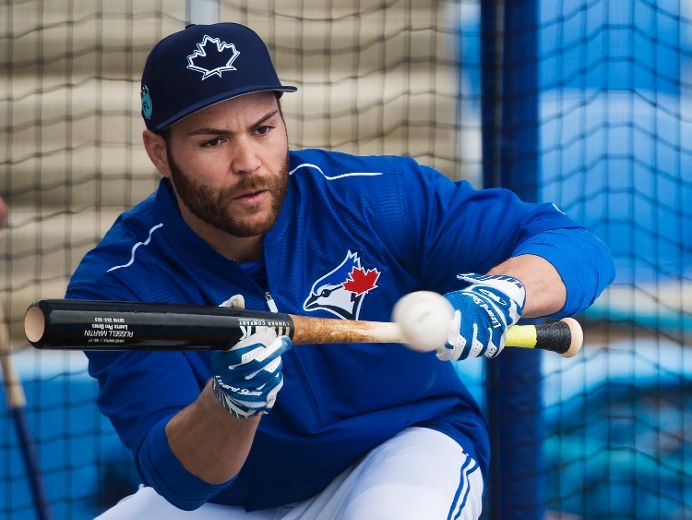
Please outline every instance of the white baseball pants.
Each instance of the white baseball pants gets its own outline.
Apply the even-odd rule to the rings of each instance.
[[[482,506],[483,480],[477,463],[454,441],[442,433],[428,428],[411,427],[374,449],[360,461],[343,472],[322,492],[304,501],[273,509],[249,512],[240,507],[208,503],[193,511],[183,511],[173,506],[149,487],[142,487],[134,494],[125,498],[97,519],[102,520],[149,518],[165,518],[169,520],[369,520],[432,520],[437,519],[476,520],[480,517]]]

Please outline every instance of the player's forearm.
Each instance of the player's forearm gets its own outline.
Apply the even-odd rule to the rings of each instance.
[[[550,262],[536,255],[525,254],[511,258],[490,270],[488,274],[504,274],[512,276],[520,280],[524,285],[526,292],[526,300],[522,316],[529,318],[550,315],[562,309],[565,304],[567,291],[565,286],[558,272]]]
[[[245,419],[239,419],[230,415],[219,403],[213,393],[208,383],[198,399],[173,417],[166,426],[166,434],[171,450],[182,464],[190,473],[211,484],[218,484],[228,481],[238,473],[244,464],[252,444],[259,421],[259,416]]]

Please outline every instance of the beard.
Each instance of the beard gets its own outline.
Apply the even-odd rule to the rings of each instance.
[[[237,184],[231,188],[219,189],[212,189],[194,182],[191,175],[184,173],[167,149],[167,155],[173,183],[177,193],[190,211],[206,223],[231,235],[238,237],[250,237],[264,234],[273,226],[280,211],[287,190],[289,159],[287,155],[278,177],[260,177],[252,174],[242,176]],[[258,204],[245,210],[234,210],[233,199],[242,194],[266,189],[271,194],[270,211],[263,210],[263,205]]]

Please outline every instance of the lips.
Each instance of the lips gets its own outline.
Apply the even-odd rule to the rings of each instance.
[[[260,202],[264,196],[264,195],[269,193],[269,191],[265,189],[260,190],[256,190],[244,193],[233,198],[233,200],[237,201],[244,204],[256,204]]]

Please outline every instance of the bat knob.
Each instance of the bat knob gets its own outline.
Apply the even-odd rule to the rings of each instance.
[[[38,306],[41,301],[36,301],[27,310],[24,320],[24,326],[25,336],[33,346],[41,340],[45,331],[45,318],[43,313]]]
[[[578,353],[581,349],[583,344],[583,332],[579,322],[572,318],[564,318],[559,321],[565,324],[569,328],[571,341],[566,351],[562,353],[562,357],[572,357]]]

